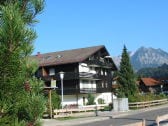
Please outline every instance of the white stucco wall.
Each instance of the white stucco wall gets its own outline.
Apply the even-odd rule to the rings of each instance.
[[[83,106],[84,105],[83,101],[83,97],[85,97],[85,101],[87,104],[87,98],[88,94],[79,94],[78,97],[78,102],[77,100],[77,96],[75,95],[64,95],[64,101],[63,105],[68,105],[77,104],[77,102],[79,106]],[[95,97],[95,101],[97,105],[98,104],[97,100],[100,98],[101,98],[105,101],[105,105],[106,104],[112,103],[112,93],[110,92],[106,92],[108,93],[103,93],[91,94]],[[114,99],[117,97],[113,96]]]

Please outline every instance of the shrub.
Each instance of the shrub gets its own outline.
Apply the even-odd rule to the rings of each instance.
[[[138,94],[135,96],[129,96],[128,99],[129,97],[129,102],[143,102],[147,101],[158,100],[166,98],[167,97],[163,94],[159,94],[148,93],[144,94]]]
[[[52,96],[52,108],[55,109],[59,109],[61,106],[61,100],[59,96],[56,91],[52,91],[51,98]]]
[[[100,98],[98,100],[98,104],[104,104],[104,99]]]
[[[20,104],[23,106],[20,106],[19,110],[18,108],[18,116],[19,120],[25,120],[23,121],[27,122],[27,124],[31,124],[36,126],[38,124],[39,126],[39,120],[42,116],[45,108],[45,101],[42,95],[33,95],[31,96],[30,96],[27,102]]]
[[[87,101],[88,99],[87,105],[94,105],[95,104],[94,99],[95,101],[95,97],[91,94],[88,94]]]

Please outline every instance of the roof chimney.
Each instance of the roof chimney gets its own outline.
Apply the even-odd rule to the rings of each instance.
[[[36,56],[39,57],[40,57],[41,53],[40,55],[40,52],[37,52]]]

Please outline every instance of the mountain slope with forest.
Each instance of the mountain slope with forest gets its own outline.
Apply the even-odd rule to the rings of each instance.
[[[158,78],[162,78],[167,79],[168,77],[168,65],[167,64],[163,64],[163,65],[156,68],[143,68],[138,71],[137,74],[138,75],[142,77],[149,77]]]

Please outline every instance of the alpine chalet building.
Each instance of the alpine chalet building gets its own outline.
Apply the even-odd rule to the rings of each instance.
[[[106,104],[107,102],[107,104],[112,102],[112,91],[111,93],[112,86],[113,72],[117,70],[117,68],[109,54],[105,46],[93,46],[95,47],[90,47],[70,50],[41,54],[39,53],[33,57],[38,60],[39,64],[39,67],[36,73],[36,76],[41,79],[44,80],[46,88],[51,86],[53,82],[56,83],[56,89],[55,89],[60,96],[61,94],[61,85],[60,72],[64,72],[63,85],[63,94],[64,100],[63,105],[75,105],[82,106],[87,104],[87,97],[90,92],[95,97],[95,101],[98,105],[98,100],[99,98],[103,99]]]

